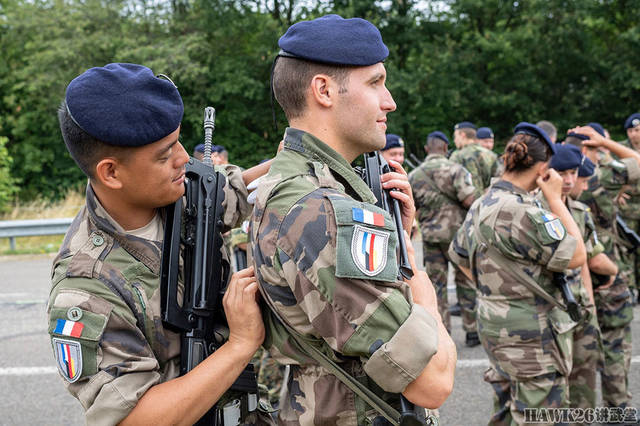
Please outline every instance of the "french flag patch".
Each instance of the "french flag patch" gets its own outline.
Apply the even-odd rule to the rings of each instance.
[[[381,227],[384,226],[384,216],[380,213],[375,213],[371,211],[355,207],[352,207],[352,215],[353,221],[370,225],[379,226]]]
[[[53,332],[61,335],[79,338],[81,337],[84,326],[84,324],[80,322],[68,320],[61,319],[57,319],[56,327]]]

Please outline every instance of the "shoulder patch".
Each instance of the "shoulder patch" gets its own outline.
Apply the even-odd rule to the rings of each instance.
[[[52,340],[54,352],[54,355],[59,372],[69,383],[73,383],[81,377],[83,364],[82,363],[82,349],[79,342],[54,337]]]
[[[557,241],[561,241],[565,236],[565,229],[560,220],[560,219],[549,213],[544,213],[542,216],[544,223],[545,228],[549,236],[553,239]]]
[[[389,213],[373,205],[356,201],[342,195],[328,195],[327,197],[332,205],[337,225],[336,242],[335,276],[346,278],[369,279],[390,282],[397,280],[398,267],[396,255],[397,237],[394,224]]]

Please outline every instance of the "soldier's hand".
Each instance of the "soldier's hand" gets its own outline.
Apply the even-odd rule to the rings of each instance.
[[[562,195],[562,177],[558,174],[556,170],[552,169],[548,169],[542,176],[538,176],[536,180],[539,187],[542,191],[546,199],[550,202],[556,200],[560,200]]]
[[[229,327],[229,343],[238,346],[239,350],[245,350],[253,354],[264,340],[265,330],[257,300],[258,294],[258,284],[254,273],[253,266],[233,274],[227,289],[223,298],[223,305]]]
[[[595,292],[598,292],[602,290],[608,289],[612,286],[615,281],[616,275],[612,275],[608,281],[607,282],[607,283],[594,289]]]
[[[606,138],[598,133],[596,130],[589,126],[580,126],[568,130],[568,133],[575,133],[587,136],[589,137],[589,140],[582,141],[583,145],[589,146],[594,148],[603,146],[605,144]]]
[[[381,180],[383,188],[388,190],[393,189],[397,189],[397,191],[390,191],[391,196],[400,202],[403,227],[406,230],[410,230],[413,224],[416,209],[411,188],[406,171],[402,168],[401,164],[389,159],[388,164],[394,171],[382,175]]]
[[[632,196],[625,191],[630,191],[630,187],[628,185],[624,185],[620,190],[618,194],[615,199],[616,204],[620,206],[626,206],[627,204],[627,199],[628,201],[631,197]]]

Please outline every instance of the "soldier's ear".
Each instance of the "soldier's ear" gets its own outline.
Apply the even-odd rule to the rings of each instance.
[[[123,185],[119,175],[121,165],[116,158],[110,157],[105,157],[97,163],[95,170],[95,180],[104,186],[110,189],[121,189]]]
[[[319,104],[324,107],[332,107],[334,99],[338,92],[338,86],[335,81],[330,76],[323,74],[318,74],[313,76],[310,87],[311,97],[310,102]]]

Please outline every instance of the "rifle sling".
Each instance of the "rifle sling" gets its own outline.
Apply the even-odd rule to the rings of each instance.
[[[489,257],[505,272],[506,272],[526,287],[533,293],[541,297],[548,302],[567,312],[567,307],[556,299],[545,290],[529,275],[521,268],[515,268],[507,261],[502,253],[494,246],[488,242],[484,235],[480,231],[479,227],[481,220],[481,215],[479,210],[473,219],[474,232],[474,236],[478,241],[487,251]],[[490,219],[490,228],[495,229],[495,222],[501,205],[494,209],[496,213]],[[475,258],[477,247],[473,252],[472,257]]]
[[[316,347],[311,344],[298,332],[283,320],[272,304],[268,297],[263,294],[263,299],[267,301],[271,311],[276,319],[283,325],[293,338],[294,342],[300,351],[308,355],[320,364],[324,368],[333,374],[351,390],[394,425],[400,425],[401,416],[399,412],[385,401],[348,373]]]

